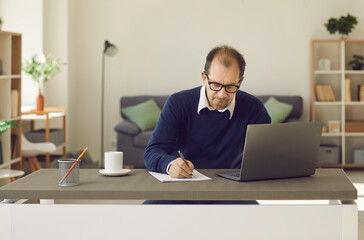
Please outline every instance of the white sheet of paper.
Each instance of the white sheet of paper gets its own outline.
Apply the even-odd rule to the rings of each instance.
[[[157,179],[162,182],[184,182],[199,181],[203,181],[210,180],[212,179],[202,174],[196,170],[193,170],[192,177],[193,178],[173,178],[166,174],[154,172],[149,172],[149,174],[150,174]]]

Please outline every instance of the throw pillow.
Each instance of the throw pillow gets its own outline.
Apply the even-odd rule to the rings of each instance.
[[[271,118],[273,124],[274,123],[280,123],[284,121],[289,115],[291,112],[293,108],[293,105],[278,101],[276,98],[272,97],[270,97],[264,104]]]
[[[127,116],[127,118],[137,126],[141,131],[145,131],[154,129],[161,113],[161,109],[160,108],[157,104],[154,99],[150,99],[150,100],[143,102],[133,106],[126,107],[121,109],[122,113]]]

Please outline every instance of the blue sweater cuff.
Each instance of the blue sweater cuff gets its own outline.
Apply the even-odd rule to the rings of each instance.
[[[158,168],[159,172],[161,172],[167,174],[168,174],[167,171],[167,167],[169,163],[176,159],[176,157],[172,155],[168,155],[164,157],[163,160],[160,161]]]

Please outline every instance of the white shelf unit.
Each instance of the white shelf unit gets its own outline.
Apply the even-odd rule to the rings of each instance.
[[[0,31],[0,57],[1,63],[0,70],[1,68],[0,77],[0,121],[14,121],[21,126],[21,49],[21,43],[22,39],[21,34],[9,32]],[[21,166],[21,141],[22,127],[16,127],[11,129],[10,129],[1,134],[2,152],[2,157],[3,161],[0,165],[0,169],[19,169]],[[12,90],[19,91],[15,98],[16,100],[12,102]],[[9,180],[5,179],[0,180],[0,185],[4,184]],[[12,104],[16,104],[16,106],[12,106]]]
[[[329,167],[336,167],[353,168],[364,167],[364,164],[354,164],[353,157],[353,150],[359,148],[364,149],[364,132],[345,132],[345,121],[364,121],[364,102],[360,102],[358,99],[357,86],[364,84],[364,70],[351,70],[348,64],[354,54],[358,54],[364,56],[364,40],[311,40],[311,47],[311,121],[322,121],[328,127],[329,120],[336,120],[340,121],[340,133],[323,133],[321,143],[324,144],[333,144],[339,146],[340,152],[340,162],[336,165],[326,166]],[[335,101],[331,102],[323,102],[317,100],[315,92],[315,84],[330,84],[333,90],[335,97]],[[319,70],[319,59],[329,59],[331,64],[330,71],[325,71]],[[351,82],[350,86],[351,100],[350,102],[345,101],[345,78],[350,78]]]

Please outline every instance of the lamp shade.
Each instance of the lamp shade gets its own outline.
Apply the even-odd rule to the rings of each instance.
[[[104,44],[104,54],[106,54],[108,56],[113,56],[117,53],[118,49],[117,49],[116,45],[115,45],[111,43],[107,40],[106,40]]]

